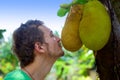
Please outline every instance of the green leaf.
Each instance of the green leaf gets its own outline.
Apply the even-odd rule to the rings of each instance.
[[[69,3],[71,4],[61,4],[60,7],[66,9],[70,9],[70,6],[73,4]]]
[[[64,8],[60,8],[57,13],[57,16],[62,17],[66,15],[66,14],[69,10]]]

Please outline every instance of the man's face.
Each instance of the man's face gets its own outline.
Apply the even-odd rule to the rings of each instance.
[[[46,45],[44,46],[46,46],[48,55],[52,57],[58,57],[58,58],[64,55],[64,53],[61,46],[60,42],[60,38],[54,35],[53,33],[49,28],[45,27],[44,28],[43,26],[39,28],[43,31],[44,35],[44,37]]]

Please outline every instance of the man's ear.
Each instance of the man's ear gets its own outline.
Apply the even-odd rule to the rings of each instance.
[[[34,50],[39,53],[44,53],[45,52],[44,47],[40,42],[36,42],[34,46]]]

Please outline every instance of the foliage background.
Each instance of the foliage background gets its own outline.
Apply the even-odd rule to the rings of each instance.
[[[65,55],[56,61],[56,62],[52,68],[50,73],[48,75],[45,80],[51,80],[49,79],[56,80],[96,80],[96,75],[95,71],[96,69],[95,62],[94,58],[93,51],[83,46],[79,51],[75,52],[70,52],[66,50],[63,47],[64,53],[65,51]],[[2,36],[1,38],[2,42],[0,44],[0,80],[3,80],[4,76],[11,71],[15,69],[18,69],[19,67],[19,63],[17,59],[13,53],[12,52],[11,47],[12,41],[11,36],[8,41],[9,42],[6,42],[4,41],[4,37]],[[59,36],[58,32],[56,31],[55,30],[55,35]],[[4,32],[1,32],[1,36],[2,34]]]

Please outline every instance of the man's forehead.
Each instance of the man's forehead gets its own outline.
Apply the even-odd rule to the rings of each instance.
[[[50,33],[52,32],[52,30],[45,26],[40,26],[39,29],[41,29],[45,34],[45,32]]]

